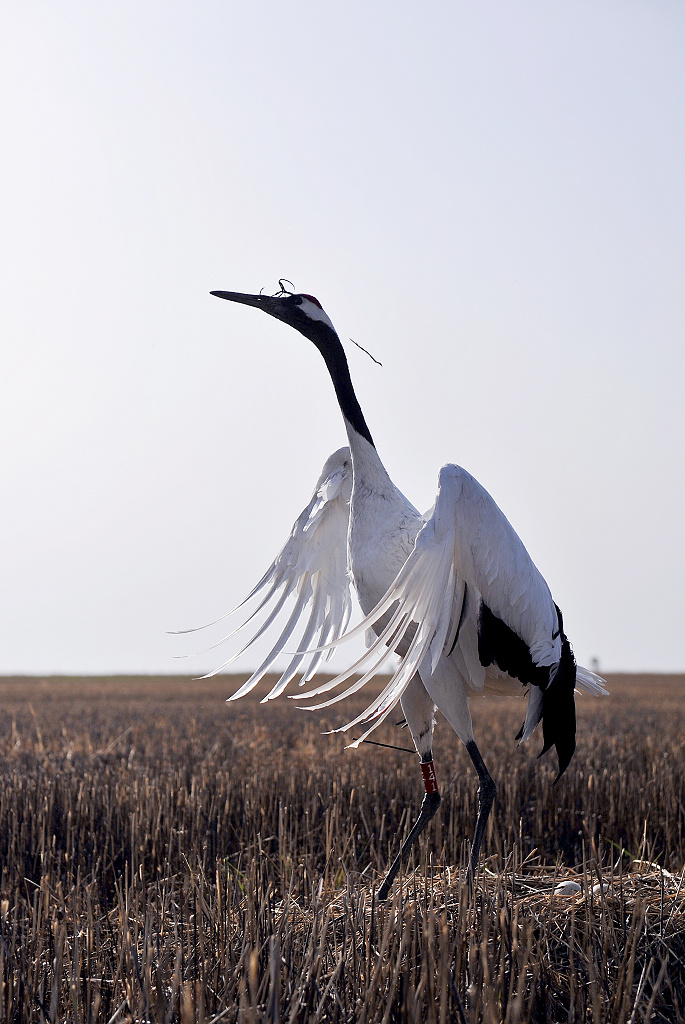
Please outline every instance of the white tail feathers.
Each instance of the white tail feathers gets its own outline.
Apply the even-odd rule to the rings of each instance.
[[[588,693],[595,696],[605,695],[609,695],[609,692],[605,685],[605,680],[597,674],[579,665],[576,670],[576,689],[581,692]]]

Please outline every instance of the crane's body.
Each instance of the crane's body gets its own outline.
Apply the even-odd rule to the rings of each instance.
[[[479,776],[479,805],[467,874],[472,879],[496,789],[473,737],[468,695],[487,690],[502,693],[529,692],[528,711],[518,739],[527,739],[542,719],[545,751],[556,746],[561,776],[575,749],[575,685],[593,693],[606,693],[598,676],[576,666],[559,611],[545,582],[516,533],[487,492],[459,466],[442,467],[435,509],[423,517],[392,482],[382,463],[354,392],[342,344],[319,302],[311,296],[280,292],[276,297],[214,291],[219,297],[256,307],[289,324],[314,343],[328,364],[350,444],[328,458],[311,500],[295,524],[287,544],[247,600],[263,590],[267,592],[256,611],[271,607],[265,622],[242,650],[268,629],[290,595],[295,595],[295,608],[268,657],[231,699],[250,691],[286,647],[301,617],[306,620],[298,652],[265,700],[278,696],[310,657],[301,682],[311,681],[324,655],[340,642],[349,618],[348,577],[352,579],[365,619],[343,639],[370,629],[376,637],[352,668],[301,697],[321,694],[359,673],[346,691],[314,706],[325,707],[363,686],[395,652],[400,660],[389,682],[363,715],[346,725],[371,724],[358,743],[400,702],[421,762],[426,791],[418,819],[378,891],[379,899],[386,899],[401,860],[441,803],[431,753],[436,706],[464,743]]]
[[[350,522],[348,538],[348,560],[352,578],[362,611],[368,616],[383,597],[413,550],[417,534],[425,522],[422,516],[391,481],[374,448],[356,434],[353,427],[348,428],[353,477],[350,505]]]

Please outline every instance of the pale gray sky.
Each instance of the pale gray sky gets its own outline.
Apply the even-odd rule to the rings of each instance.
[[[173,658],[202,644],[163,632],[213,619],[236,603],[264,571],[307,500],[326,456],[346,441],[323,362],[310,344],[277,321],[209,297],[209,290],[274,291],[281,275],[320,299],[345,341],[351,336],[383,362],[382,370],[348,344],[353,379],[379,450],[398,487],[421,509],[432,505],[440,465],[461,463],[493,493],[550,583],[580,661],[598,657],[603,669],[684,670],[683,618],[685,229],[685,6],[678,0],[371,2],[86,2],[4,4],[0,34],[1,318],[1,672],[203,671],[223,659],[221,651],[181,662]]]

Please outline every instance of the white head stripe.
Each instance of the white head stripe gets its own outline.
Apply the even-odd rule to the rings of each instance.
[[[325,312],[317,305],[306,298],[302,296],[302,300],[299,308],[307,315],[309,319],[317,321],[322,321],[328,325],[333,331],[334,329],[331,320]]]

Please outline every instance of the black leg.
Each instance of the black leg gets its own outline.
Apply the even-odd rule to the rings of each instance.
[[[496,786],[486,767],[475,741],[472,740],[466,743],[466,748],[476,769],[479,778],[478,801],[478,809],[467,871],[467,883],[471,884],[476,871],[483,839],[488,819],[496,793]]]
[[[422,759],[421,765],[426,789],[418,817],[400,851],[391,865],[384,880],[378,890],[376,896],[377,900],[381,902],[387,900],[392,885],[404,858],[416,840],[438,809],[441,800],[433,768],[432,755],[429,751]]]

